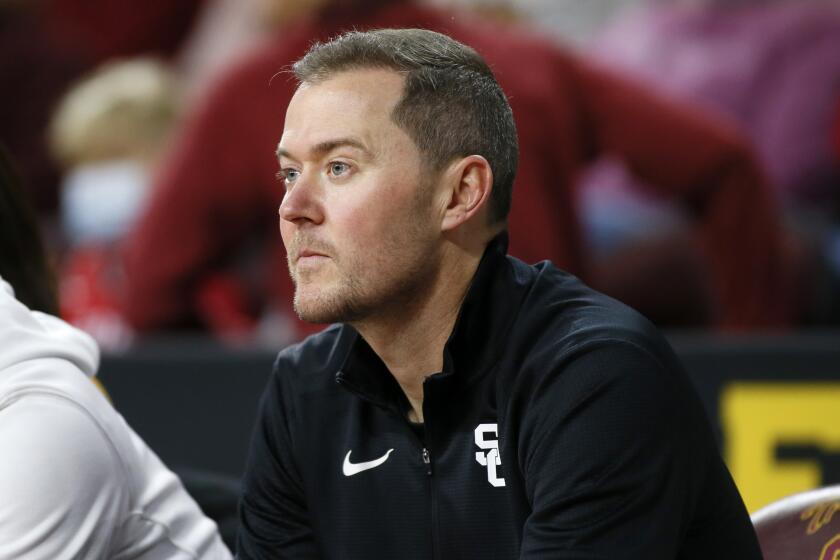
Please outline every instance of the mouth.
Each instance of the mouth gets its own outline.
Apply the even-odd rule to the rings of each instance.
[[[321,261],[322,260],[330,258],[329,256],[321,252],[309,249],[303,249],[298,252],[295,259],[295,264],[313,263],[313,264]]]

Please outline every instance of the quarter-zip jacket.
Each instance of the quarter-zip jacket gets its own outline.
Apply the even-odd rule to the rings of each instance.
[[[443,371],[424,380],[424,425],[420,434],[407,422],[408,401],[386,366],[352,327],[338,324],[280,352],[260,406],[245,479],[238,550],[239,558],[434,559],[524,558],[753,559],[762,558],[745,507],[718,452],[702,406],[672,350],[651,324],[633,310],[592,290],[546,261],[533,267],[506,255],[507,237],[503,234],[489,244],[444,350]]]

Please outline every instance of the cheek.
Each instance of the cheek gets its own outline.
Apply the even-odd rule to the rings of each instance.
[[[384,234],[383,221],[388,218],[382,215],[381,209],[364,207],[363,208],[349,209],[335,216],[335,221],[338,227],[335,233],[335,242],[348,245],[364,245],[369,246]]]
[[[416,235],[415,229],[418,221],[427,218],[424,208],[419,208],[416,190],[416,185],[398,174],[385,174],[372,178],[362,188],[351,190],[336,191],[333,198],[325,204],[329,209],[327,220],[331,241],[349,248],[353,247],[363,251],[378,253],[369,257],[381,256],[382,251],[392,250]]]
[[[387,188],[377,188],[377,182],[372,185],[365,185],[361,188],[336,191],[325,206],[329,208],[327,219],[330,224],[331,234],[337,243],[350,243],[359,238],[368,239],[382,229],[383,224],[388,221],[387,201],[392,197]]]

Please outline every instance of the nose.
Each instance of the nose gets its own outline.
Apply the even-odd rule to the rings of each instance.
[[[309,181],[302,172],[295,181],[294,186],[287,190],[279,207],[278,211],[281,221],[295,223],[310,222],[318,224],[323,221],[323,211],[319,189],[316,181]]]

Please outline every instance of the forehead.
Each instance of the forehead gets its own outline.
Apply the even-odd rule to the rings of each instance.
[[[279,146],[291,150],[300,149],[339,137],[353,137],[375,144],[392,141],[390,137],[401,132],[391,119],[391,113],[403,94],[404,77],[396,71],[380,69],[362,69],[342,72],[321,82],[303,84],[294,95],[287,109],[284,130]]]

